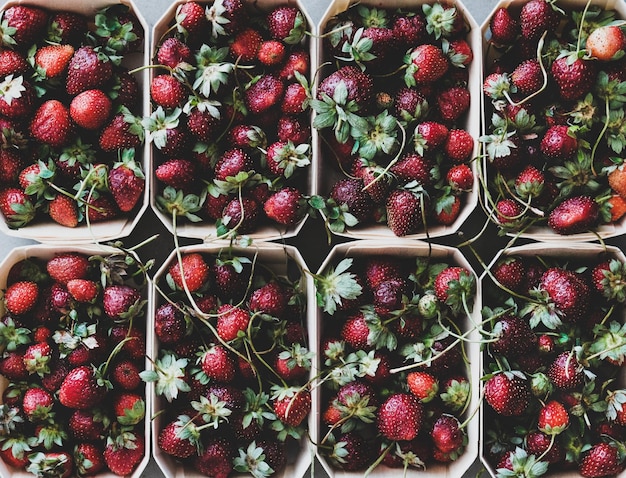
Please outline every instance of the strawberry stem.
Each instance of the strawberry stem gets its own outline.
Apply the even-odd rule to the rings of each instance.
[[[507,91],[502,92],[512,106],[518,106],[523,104],[530,100],[541,93],[545,90],[548,84],[548,75],[545,67],[542,60],[542,54],[541,54],[547,32],[547,29],[541,37],[538,42],[537,48],[537,52],[536,56],[542,73],[543,81],[542,86],[536,91],[532,93],[523,99],[517,102],[513,102],[509,95]]]
[[[610,120],[610,104],[609,95],[605,95],[605,119],[602,130],[600,132],[592,148],[590,161],[591,163],[591,169],[594,176],[598,176],[595,168],[595,155],[598,147],[602,138],[606,132],[608,128]]]
[[[576,51],[577,56],[580,50],[581,42],[582,37],[583,27],[587,13],[588,10],[591,4],[591,0],[587,0],[585,7],[581,16],[581,21],[579,27],[578,25],[578,30],[576,50]]]

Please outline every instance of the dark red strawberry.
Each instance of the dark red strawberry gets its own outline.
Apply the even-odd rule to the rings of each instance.
[[[102,296],[102,303],[105,314],[114,321],[119,322],[128,322],[133,318],[142,314],[142,309],[145,303],[139,290],[131,286],[123,284],[113,284],[105,287]]]
[[[279,224],[288,225],[294,224],[300,220],[302,215],[303,209],[302,204],[303,198],[302,194],[297,188],[285,187],[271,195],[265,202],[263,206],[266,216]]]
[[[253,169],[253,162],[251,157],[244,151],[235,147],[234,149],[230,149],[224,152],[215,166],[214,174],[216,179],[223,181],[227,178],[236,176],[239,172],[246,172]]]
[[[12,284],[7,288],[4,294],[4,301],[6,309],[11,313],[17,315],[21,315],[25,314],[34,308],[39,297],[39,287],[35,282],[29,281],[20,281]]]
[[[255,199],[243,195],[241,198],[237,197],[231,200],[226,204],[222,213],[222,222],[229,230],[235,230],[240,234],[246,234],[254,231],[262,213],[260,205]]]
[[[214,345],[204,352],[201,359],[201,365],[202,369],[207,376],[217,381],[225,383],[232,382],[235,377],[236,372],[234,360],[230,352],[221,345]]]
[[[453,452],[463,447],[463,443],[465,438],[465,434],[457,418],[451,415],[443,414],[437,419],[433,425],[430,435],[433,441],[433,445],[444,454]]]
[[[444,145],[444,150],[451,160],[456,163],[461,163],[471,158],[474,146],[474,140],[470,133],[463,129],[451,129]]]
[[[162,182],[177,189],[189,190],[195,182],[197,172],[195,163],[186,159],[170,159],[156,168],[155,172],[155,176]]]
[[[235,457],[235,453],[233,445],[225,438],[212,437],[204,446],[202,453],[195,457],[193,461],[194,468],[199,472],[207,476],[225,477],[230,475],[233,469],[233,461]]]
[[[459,164],[450,168],[446,174],[446,181],[453,191],[468,191],[472,189],[474,182],[474,175],[472,169],[466,164]]]
[[[246,104],[251,112],[255,114],[266,112],[275,105],[278,105],[283,95],[285,87],[284,81],[272,74],[265,74],[249,88],[245,91],[245,98]]]
[[[491,407],[499,414],[505,416],[518,416],[525,412],[529,404],[530,398],[530,391],[526,379],[510,372],[502,372],[494,375],[485,382],[484,388],[485,398]]]
[[[62,10],[62,11],[51,12],[48,25],[47,38],[51,43],[68,44],[78,47],[83,40],[88,29],[87,21],[86,17],[74,12]]]
[[[620,473],[624,468],[624,461],[623,457],[619,451],[618,447],[605,442],[601,442],[593,445],[590,449],[586,451],[579,464],[578,470],[583,477],[588,478],[596,478],[609,476]]]
[[[285,6],[273,9],[267,16],[267,24],[271,37],[275,39],[291,45],[298,44],[304,36],[306,29],[306,19],[302,13],[298,8],[291,6]]]
[[[21,75],[19,76],[7,75],[0,84],[0,114],[11,119],[27,119],[32,113],[35,103],[35,96],[33,88]]]
[[[390,440],[412,440],[417,436],[420,430],[424,413],[424,407],[415,396],[404,393],[394,393],[387,398],[380,406],[377,412],[377,427],[380,433],[386,438]]]
[[[346,104],[354,100],[357,107],[357,112],[363,111],[369,104],[372,99],[373,85],[373,80],[368,74],[353,66],[345,66],[334,72],[328,76],[320,83],[317,95],[318,99],[323,99],[323,95],[333,98],[335,90],[339,83],[343,82],[347,91]]]
[[[121,161],[114,163],[108,174],[108,183],[110,192],[118,207],[123,212],[129,212],[139,203],[143,194],[145,186],[145,177],[141,168],[134,158],[134,152],[125,151]]]
[[[248,311],[239,307],[228,304],[222,304],[217,311],[217,335],[223,340],[227,342],[237,339],[241,335],[246,336],[251,317]]]
[[[596,78],[596,70],[594,65],[588,60],[577,58],[572,62],[567,55],[556,59],[552,64],[551,69],[552,77],[557,85],[560,96],[565,100],[575,100],[584,97],[590,90]]]
[[[77,49],[69,63],[66,84],[67,94],[74,95],[86,90],[102,87],[112,76],[112,62],[102,51],[90,46],[84,46]]]
[[[13,77],[18,77],[26,73],[29,68],[29,64],[20,52],[10,49],[2,49],[0,52],[0,77],[4,78],[9,75],[13,75]]]
[[[196,2],[192,1],[181,4],[177,7],[175,16],[176,24],[178,31],[182,33],[187,37],[191,36],[192,38],[201,32],[206,30],[208,26],[208,22],[205,14],[205,10],[203,6]]]
[[[57,100],[48,100],[41,105],[37,110],[33,119],[30,124],[30,132],[33,137],[40,142],[48,144],[53,147],[61,147],[66,145],[70,140],[73,133],[73,124],[67,107],[61,102]]]
[[[17,45],[22,48],[26,48],[36,41],[37,38],[42,38],[45,31],[48,20],[48,15],[45,10],[37,7],[24,5],[17,5],[7,8],[3,13],[3,21],[6,21],[7,27],[16,29],[10,36]],[[5,39],[2,43],[6,43]]]
[[[523,260],[520,257],[512,256],[510,257],[506,257],[498,260],[492,269],[491,272],[498,284],[510,290],[515,291],[521,290],[525,278],[526,270]]]
[[[122,434],[120,440],[111,440],[107,442],[103,456],[107,467],[115,474],[119,476],[123,476],[131,474],[144,457],[145,453],[145,440],[142,434],[135,433],[129,434]]]
[[[522,36],[529,40],[537,40],[546,31],[551,32],[555,31],[557,25],[560,19],[560,15],[556,10],[552,2],[545,0],[532,0],[523,5],[522,10],[521,9],[519,22]]]
[[[188,93],[186,88],[181,81],[172,75],[168,74],[161,74],[153,77],[150,86],[150,96],[156,105],[171,109],[182,106],[187,99]]]
[[[445,74],[449,66],[448,59],[440,48],[432,44],[424,44],[413,48],[407,57],[408,67],[405,74],[405,83],[410,86],[417,84],[430,83],[435,82]]]
[[[565,125],[556,125],[550,127],[544,134],[540,144],[541,152],[550,159],[554,160],[563,161],[571,159],[578,149],[578,143],[577,139],[571,131],[569,127]]]
[[[506,315],[498,320],[493,327],[491,332],[496,340],[489,345],[492,352],[502,354],[509,358],[513,359],[528,352],[536,346],[537,340],[535,335],[529,325],[528,321],[513,315]]]
[[[517,22],[506,7],[499,7],[494,13],[490,19],[491,42],[501,45],[511,45],[515,40],[519,32],[519,26]]]
[[[249,62],[255,59],[263,40],[261,33],[257,30],[252,28],[247,28],[238,33],[229,47],[230,55],[235,59],[239,59],[240,61]]]
[[[299,49],[294,49],[287,57],[284,64],[279,73],[280,78],[286,81],[294,80],[296,71],[304,76],[308,73],[310,65],[310,59],[309,54],[307,51]]]
[[[454,86],[443,91],[437,95],[437,104],[442,120],[447,123],[452,124],[459,120],[462,115],[469,109],[470,103],[470,94],[467,88],[460,86]]]
[[[104,399],[105,393],[105,387],[99,384],[94,371],[90,366],[82,366],[71,370],[64,379],[59,390],[58,398],[60,403],[69,408],[85,410],[94,406]]]
[[[559,234],[567,235],[585,232],[596,224],[599,218],[599,204],[592,198],[588,196],[573,196],[564,200],[551,211],[548,218],[548,224],[553,230]]]
[[[274,391],[272,398],[272,406],[277,418],[285,424],[295,427],[301,424],[308,415],[311,409],[311,395],[309,390],[290,387],[285,388],[277,387]]]
[[[571,352],[566,351],[559,354],[548,368],[547,375],[555,386],[562,390],[572,390],[582,384],[584,376],[584,368],[578,361],[575,355]]]
[[[166,66],[173,69],[184,67],[187,65],[191,65],[193,61],[193,55],[189,46],[174,35],[165,39],[158,48],[157,55],[157,62],[162,65]]]
[[[433,165],[430,160],[416,153],[407,153],[400,158],[398,162],[391,167],[391,172],[401,181],[405,183],[415,181],[420,185],[426,187],[432,183],[432,173]]]
[[[414,193],[410,191],[402,189],[398,189],[391,192],[387,199],[386,206],[387,220],[387,224],[390,230],[397,236],[404,236],[418,232],[424,226],[423,219],[422,208],[426,209],[425,199],[423,195]]]
[[[140,370],[136,363],[130,360],[124,359],[113,364],[111,374],[111,379],[114,385],[114,386],[122,388],[121,389],[130,391],[135,390],[141,385],[142,381],[139,374]],[[156,324],[155,326],[155,333],[156,331]]]
[[[364,184],[362,180],[358,179],[341,179],[334,184],[328,196],[334,200],[337,205],[345,205],[350,213],[360,222],[364,222],[369,219],[373,209],[373,203],[366,191],[363,191]]]
[[[111,152],[120,149],[128,149],[136,147],[143,141],[144,133],[143,127],[137,118],[132,115],[127,109],[126,111],[116,114],[100,133],[99,142],[100,148],[106,152]]]

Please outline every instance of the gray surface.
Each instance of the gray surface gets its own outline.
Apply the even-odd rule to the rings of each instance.
[[[160,224],[156,224],[157,220],[152,211],[147,211],[136,231],[128,241],[127,245],[133,244],[155,233],[161,234],[160,242],[150,251],[150,257],[156,257],[158,263],[168,254],[172,247],[172,243],[167,232]],[[170,0],[135,0],[136,5],[151,27],[171,4]],[[497,0],[464,0],[464,4],[471,13],[478,24],[482,23],[497,2]],[[314,21],[317,23],[331,1],[325,0],[301,0]],[[33,244],[33,241],[6,236],[0,232],[0,257],[4,256],[12,248],[22,245]],[[319,256],[323,256],[327,250],[324,246],[315,251],[317,255],[310,258],[303,253],[310,269],[316,271],[319,264]],[[151,478],[159,478],[163,476],[155,462],[151,460],[142,477]],[[309,221],[302,232],[300,237],[307,237],[308,232],[312,232],[319,237],[319,232],[309,228],[313,222]],[[476,463],[465,475],[465,478],[475,477],[481,466]],[[315,468],[314,476],[319,478],[327,476],[319,464]],[[315,228],[322,225],[315,220]],[[492,256],[495,251],[491,251],[488,257]],[[294,243],[298,244],[297,238]]]

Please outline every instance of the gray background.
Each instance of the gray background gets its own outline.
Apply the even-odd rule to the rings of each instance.
[[[149,251],[143,251],[144,258],[154,257],[159,266],[173,248],[171,236],[149,208],[144,215],[132,236],[124,241],[126,245],[132,245],[156,233],[160,235]],[[294,245],[307,246],[299,248],[310,270],[317,271],[322,259],[328,251],[322,225],[319,220],[314,221],[308,220],[298,237],[288,242]],[[151,28],[171,4],[170,0],[134,0],[137,6]],[[464,0],[464,4],[473,16],[476,22],[481,25],[498,0]],[[314,22],[318,22],[329,4],[330,0],[301,0]],[[21,239],[5,235],[0,232],[0,258],[7,254],[9,250],[15,247],[34,243],[34,241]],[[471,216],[464,228],[465,232],[469,233],[471,229],[478,229],[485,219],[477,213]],[[158,478],[164,476],[152,459],[141,477]],[[465,474],[466,478],[475,477],[481,466],[477,463]],[[318,463],[315,467],[315,478],[327,476]],[[494,256],[496,251],[492,246],[483,258],[488,259]],[[195,241],[181,239],[181,244],[191,244]],[[335,243],[342,239],[334,238]],[[320,243],[319,247],[311,246]],[[452,244],[459,242],[455,239]],[[400,477],[402,471],[398,471]]]

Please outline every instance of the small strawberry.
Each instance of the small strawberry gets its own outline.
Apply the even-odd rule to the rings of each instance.
[[[206,285],[209,278],[209,267],[203,256],[199,253],[189,253],[183,255],[181,262],[177,262],[171,265],[168,272],[176,286],[180,289],[184,289],[185,283],[190,292],[194,292],[200,289]]]
[[[393,393],[381,404],[377,412],[377,427],[379,431],[386,439],[393,440],[412,440],[417,436],[420,430],[424,413],[424,409],[418,398],[413,395],[405,393]]]
[[[46,420],[49,416],[54,404],[54,400],[51,394],[42,388],[36,387],[32,387],[27,389],[22,398],[22,408],[27,418],[32,422],[38,422]]]
[[[230,230],[236,230],[238,234],[247,234],[254,231],[261,214],[261,208],[259,204],[255,199],[243,195],[241,198],[235,197],[226,204],[222,213],[222,222],[225,227]]]
[[[244,62],[249,62],[255,59],[263,41],[263,37],[258,30],[251,28],[246,28],[237,34],[230,45],[229,48],[230,55],[235,59],[239,59]]]
[[[88,279],[71,279],[66,284],[68,292],[72,295],[73,299],[79,302],[86,303],[92,303],[95,301],[99,294],[100,289],[97,283]]]
[[[596,75],[596,70],[591,61],[577,58],[572,62],[568,56],[562,56],[553,62],[551,68],[551,74],[558,88],[559,95],[565,100],[575,100],[584,97],[590,90],[595,81]]]
[[[566,125],[556,125],[550,127],[544,134],[540,146],[541,152],[547,157],[552,160],[564,161],[572,158],[578,148],[578,143],[577,139]]]
[[[468,191],[472,189],[474,182],[474,176],[471,168],[466,164],[458,164],[450,168],[446,174],[446,181],[453,191]]]
[[[412,49],[406,60],[408,67],[405,73],[405,82],[408,86],[412,86],[416,84],[431,83],[436,81],[444,75],[448,69],[449,65],[447,58],[441,49],[434,45],[430,44],[423,44]]]
[[[308,73],[310,65],[310,59],[308,51],[297,49],[293,49],[287,57],[283,66],[280,70],[279,75],[280,78],[286,81],[294,80],[296,72],[305,75]]]
[[[74,48],[70,45],[49,45],[39,48],[35,53],[34,60],[37,71],[44,79],[53,78],[57,78],[64,74],[74,53]]]
[[[459,120],[462,115],[469,109],[470,103],[470,94],[467,88],[460,86],[454,86],[443,91],[437,95],[437,103],[440,115],[445,123],[452,124]]]
[[[7,310],[11,313],[17,315],[22,315],[32,310],[35,306],[39,296],[39,288],[36,283],[29,281],[20,281],[12,284],[7,288],[4,294],[4,302]]]
[[[113,473],[119,476],[126,476],[131,474],[144,457],[145,453],[145,442],[143,436],[132,432],[121,432],[120,436],[108,440],[104,452],[104,459],[107,466]]]
[[[0,114],[11,119],[25,119],[29,117],[34,109],[35,101],[34,89],[29,83],[24,80],[23,76],[15,76],[11,73],[0,82]]]
[[[306,20],[301,11],[297,8],[292,6],[276,7],[268,13],[266,20],[270,35],[273,39],[278,40],[287,44],[292,45],[298,44],[304,36],[306,29]]]
[[[122,108],[122,111],[114,116],[101,132],[99,139],[99,145],[102,150],[106,152],[114,151],[118,149],[132,148],[141,144],[144,138],[144,129],[140,121],[125,108]]]
[[[122,154],[122,160],[113,164],[108,174],[108,183],[111,194],[117,205],[122,212],[129,212],[138,204],[143,194],[145,186],[145,177],[140,165],[134,160],[135,150],[125,150]]]
[[[68,408],[84,410],[88,409],[96,405],[104,399],[106,388],[99,384],[94,369],[88,366],[81,366],[71,370],[64,379],[59,390],[58,397],[60,403]]]
[[[281,64],[284,60],[287,50],[283,42],[275,40],[268,40],[261,43],[257,53],[257,58],[260,63],[267,66],[272,66]]]
[[[539,90],[543,84],[543,75],[539,63],[535,58],[530,60],[527,60],[519,64],[512,73],[510,78],[512,83],[519,93],[526,95],[529,95]]]
[[[423,227],[422,216],[422,209],[425,205],[423,195],[406,190],[394,190],[388,197],[386,202],[387,220],[387,224],[390,230],[397,236],[404,236],[415,233]]]
[[[77,226],[79,221],[78,214],[78,206],[75,200],[63,194],[58,194],[48,203],[48,214],[55,222],[63,226],[72,228]]]
[[[85,33],[88,29],[87,18],[78,13],[64,10],[59,11],[54,11],[50,12],[50,16],[48,24],[47,39],[52,43],[65,44],[69,44],[76,47],[84,40]]]
[[[237,339],[241,335],[247,335],[248,325],[251,319],[250,314],[247,310],[228,304],[224,304],[218,308],[217,315],[217,335],[223,340],[227,342]]]
[[[588,478],[599,478],[619,474],[624,468],[624,461],[623,454],[619,451],[618,447],[609,443],[601,442],[592,445],[590,449],[586,451],[580,461],[578,470],[583,477]]]
[[[451,160],[456,163],[461,163],[469,159],[473,151],[474,143],[474,139],[466,130],[460,129],[451,129],[444,145],[444,150]]]
[[[73,133],[73,125],[68,108],[64,104],[57,100],[52,99],[44,102],[36,111],[33,119],[30,124],[30,134],[38,141],[48,144],[53,147],[61,147],[68,144]]]
[[[560,15],[557,11],[553,1],[545,0],[531,0],[522,7],[519,21],[522,36],[529,40],[537,40],[545,31],[554,32],[560,19]]]
[[[171,109],[182,106],[187,99],[188,93],[186,88],[182,82],[172,75],[166,74],[161,74],[153,77],[150,86],[150,96],[156,105]]]
[[[485,398],[488,404],[499,414],[505,416],[520,416],[528,407],[531,394],[526,379],[510,372],[502,372],[492,376],[485,382],[484,389]]]
[[[499,7],[494,13],[490,19],[489,25],[491,33],[491,41],[499,45],[511,45],[515,40],[519,32],[519,25],[506,7]]]
[[[300,425],[308,415],[311,409],[311,395],[309,390],[292,387],[282,388],[278,386],[273,388],[272,406],[278,420],[289,426],[296,427]]]
[[[544,405],[539,412],[537,428],[548,435],[557,435],[563,432],[569,425],[569,415],[563,404],[555,400],[551,400]]]
[[[548,224],[556,233],[565,235],[581,233],[586,231],[597,223],[599,216],[599,205],[594,199],[588,196],[573,196],[566,199],[554,208],[550,213],[548,219]]]
[[[143,308],[147,302],[142,297],[141,292],[134,287],[123,284],[113,284],[104,287],[102,298],[102,304],[105,314],[113,321],[122,323],[130,321],[134,318],[143,314]]]
[[[457,418],[451,415],[443,414],[434,423],[430,433],[434,445],[437,450],[443,453],[450,453],[458,450],[462,448],[466,436]]]
[[[26,73],[29,68],[29,65],[26,59],[20,52],[10,49],[2,49],[0,52],[0,77],[4,78],[9,75],[16,77],[20,76]]]
[[[24,365],[27,371],[31,374],[35,373],[42,377],[45,375],[50,373],[50,367],[52,360],[53,351],[50,345],[46,342],[37,342],[27,347],[23,356]]]
[[[157,55],[157,62],[160,64],[173,69],[181,68],[185,68],[193,63],[193,55],[189,46],[174,35],[165,39],[158,48]]]
[[[104,469],[106,465],[101,447],[93,443],[83,442],[76,445],[73,453],[73,457],[77,472],[82,476],[88,476],[97,474]]]
[[[426,372],[410,372],[407,376],[407,383],[410,391],[423,403],[429,402],[438,395],[439,389],[439,382],[433,375]]]
[[[245,102],[250,111],[255,114],[266,112],[275,105],[278,105],[284,93],[285,85],[282,79],[272,74],[265,74],[245,91]]]
[[[570,390],[575,388],[583,382],[584,373],[584,369],[573,353],[566,351],[558,355],[550,365],[547,372],[547,375],[555,386],[559,389],[564,390]]]
[[[619,52],[623,51],[626,41],[626,37],[619,26],[612,25],[608,25],[597,28],[590,33],[586,41],[586,49],[588,55],[601,61],[609,61],[614,59]]]
[[[193,455],[197,452],[197,446],[199,438],[199,432],[195,431],[195,426],[190,420],[188,416],[181,416],[175,421],[169,423],[159,431],[158,444],[160,450],[169,455],[179,458],[187,458]]]
[[[263,206],[266,216],[279,224],[288,225],[294,224],[300,220],[302,216],[303,210],[302,202],[304,198],[302,194],[297,188],[286,187],[274,193],[266,200]]]
[[[221,345],[213,345],[204,352],[201,358],[201,365],[202,369],[207,376],[216,381],[224,383],[232,382],[234,380],[236,372],[234,360],[230,352]]]
[[[179,5],[176,10],[175,17],[177,30],[187,38],[191,36],[191,39],[201,32],[207,29],[208,25],[207,18],[205,14],[205,10],[202,5],[194,1],[190,1]]]
[[[519,173],[515,180],[515,190],[519,197],[523,199],[538,198],[543,191],[545,184],[545,175],[538,169],[532,165],[528,165]]]
[[[69,110],[72,120],[80,127],[90,130],[98,130],[104,125],[109,118],[112,108],[112,103],[108,96],[101,90],[95,89],[91,89],[82,92],[75,96],[71,101]]]
[[[109,58],[99,48],[95,48],[91,46],[83,46],[75,51],[69,63],[66,84],[66,90],[68,94],[75,95],[86,90],[102,87],[112,76],[112,63]]]
[[[111,379],[115,387],[119,387],[124,390],[131,391],[137,389],[142,382],[139,374],[141,369],[131,360],[123,359],[113,365],[111,373]]]

